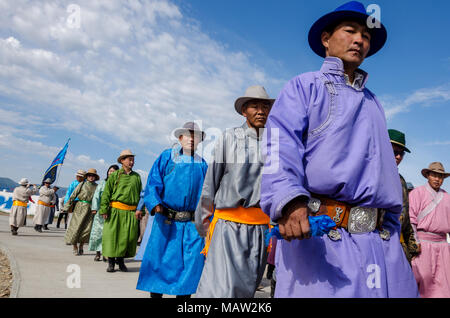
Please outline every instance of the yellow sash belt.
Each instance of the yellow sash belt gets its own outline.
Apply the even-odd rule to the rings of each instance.
[[[18,200],[14,200],[13,202],[13,206],[18,206],[27,207],[27,203],[25,202],[20,201]]]
[[[136,210],[137,206],[131,206],[118,201],[114,201],[110,203],[110,206],[117,209],[129,211],[133,211]]]
[[[400,242],[403,243],[405,242],[404,239],[403,233],[401,233],[400,236]]]
[[[252,208],[237,207],[239,208],[232,208],[219,210],[215,210],[213,219],[209,227],[208,233],[205,240],[205,246],[201,253],[206,257],[209,249],[209,247],[216,223],[217,223],[218,219],[221,219],[238,223],[248,224],[255,225],[260,225],[269,224],[270,220],[269,216],[264,213],[260,208],[250,207]]]
[[[38,200],[38,204],[40,204],[48,207],[52,207],[52,205],[44,202],[40,200]]]

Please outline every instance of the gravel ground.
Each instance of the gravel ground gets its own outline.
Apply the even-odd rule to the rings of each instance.
[[[13,276],[8,259],[4,253],[0,251],[0,298],[9,298],[13,281]]]

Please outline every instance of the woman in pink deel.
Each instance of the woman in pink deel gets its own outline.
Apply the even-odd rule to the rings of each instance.
[[[411,223],[415,231],[421,250],[420,254],[416,257],[412,259],[412,268],[417,281],[421,297],[428,298],[432,298],[450,297],[450,245],[447,241],[447,235],[450,231],[450,196],[445,190],[441,189],[444,179],[448,177],[450,173],[445,172],[443,165],[438,162],[434,162],[429,165],[428,169],[422,169],[422,175],[428,179],[428,183],[415,189],[409,194]]]

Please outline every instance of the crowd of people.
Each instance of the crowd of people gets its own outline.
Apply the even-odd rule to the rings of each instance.
[[[83,244],[89,244],[89,250],[96,252],[95,261],[108,261],[107,271],[128,271],[123,258],[135,257],[139,239],[141,263],[137,289],[149,292],[151,297],[160,298],[166,294],[188,299],[193,294],[200,298],[253,298],[268,264],[273,297],[450,297],[450,248],[446,236],[450,231],[450,197],[442,188],[443,181],[450,175],[438,161],[421,171],[427,183],[409,192],[405,180],[397,170],[407,151],[405,134],[398,130],[388,129],[383,109],[376,97],[366,86],[368,74],[359,68],[365,58],[373,55],[383,47],[388,33],[380,20],[376,29],[367,26],[368,15],[362,3],[352,1],[323,16],[314,23],[309,32],[309,43],[313,51],[325,60],[319,71],[301,74],[287,83],[276,99],[270,98],[263,86],[251,86],[234,102],[235,111],[244,118],[242,126],[225,130],[215,143],[212,161],[208,163],[195,151],[206,135],[195,122],[187,122],[173,133],[179,144],[162,152],[153,164],[144,188],[139,174],[133,171],[135,154],[128,150],[123,150],[116,161],[122,166],[113,165],[108,169],[106,178],[97,184],[100,178],[95,169],[77,172],[77,178],[68,189],[60,215],[72,214],[65,236],[66,244],[72,245],[74,255],[83,255]],[[14,236],[24,222],[28,198],[38,190],[35,186],[27,187],[27,180],[22,180],[14,193],[14,206],[11,212],[11,231]],[[38,207],[34,221],[35,229],[41,232],[57,200],[48,179],[39,190]],[[318,218],[329,220],[334,225],[323,232],[317,231]],[[280,236],[272,236],[269,245],[266,238],[277,229]]]

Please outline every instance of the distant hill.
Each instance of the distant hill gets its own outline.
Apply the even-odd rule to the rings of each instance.
[[[12,180],[8,178],[6,178],[0,177],[0,191],[7,190],[5,191],[11,192],[15,189],[14,188],[18,186],[18,183],[17,183]]]
[[[19,184],[11,179],[10,178],[0,177],[0,192],[4,190],[8,192],[13,192],[14,188],[15,188],[20,185]],[[60,188],[57,193],[59,197],[60,197],[64,196],[67,190],[67,188]]]

